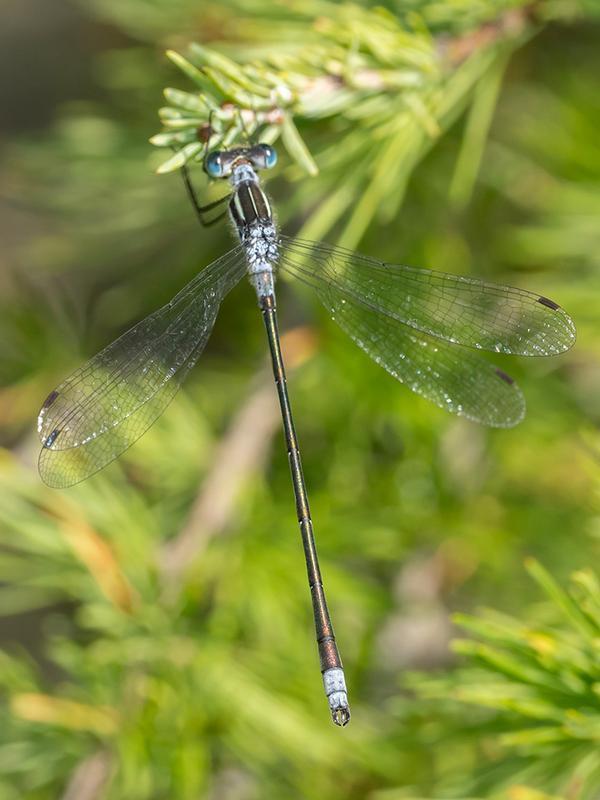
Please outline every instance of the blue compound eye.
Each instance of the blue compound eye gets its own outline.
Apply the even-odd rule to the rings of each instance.
[[[206,172],[210,177],[215,178],[223,177],[223,166],[221,154],[219,151],[214,151],[209,153],[204,162],[204,168]]]
[[[265,162],[265,167],[269,169],[275,166],[278,158],[276,150],[270,145],[263,144],[261,146],[263,150],[264,154]]]
[[[277,162],[277,154],[274,148],[270,145],[262,143],[251,148],[247,149],[248,156],[252,164],[255,168],[260,170],[273,168]]]

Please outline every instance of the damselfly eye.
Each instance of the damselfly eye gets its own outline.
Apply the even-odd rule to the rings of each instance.
[[[265,163],[265,167],[269,169],[275,166],[277,162],[277,153],[275,149],[271,146],[266,144],[261,145],[264,153]]]
[[[221,153],[218,151],[214,151],[209,153],[204,162],[204,169],[209,176],[213,178],[218,178],[223,177],[223,166]]]

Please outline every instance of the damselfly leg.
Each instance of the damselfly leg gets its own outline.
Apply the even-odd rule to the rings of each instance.
[[[223,207],[226,202],[230,200],[230,194],[226,194],[213,202],[201,206],[191,179],[187,165],[183,165],[181,169],[181,174],[188,197],[200,223],[204,227],[210,227],[223,219],[227,214],[227,209],[225,208],[211,219],[206,218],[207,213],[215,209]]]

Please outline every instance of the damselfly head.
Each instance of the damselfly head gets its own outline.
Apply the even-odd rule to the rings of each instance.
[[[237,165],[248,164],[257,170],[270,169],[277,163],[277,151],[270,145],[264,143],[249,147],[236,148],[230,150],[212,151],[206,157],[204,163],[204,171],[212,178],[226,178],[230,176]]]

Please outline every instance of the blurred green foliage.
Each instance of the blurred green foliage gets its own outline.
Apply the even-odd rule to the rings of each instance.
[[[451,728],[457,726],[460,738],[468,727],[468,736],[480,752],[496,749],[493,767],[475,771],[474,779],[454,770],[445,780],[461,785],[467,795],[485,796],[498,787],[508,788],[519,782],[570,796],[595,797],[600,780],[600,686],[598,669],[600,640],[600,584],[593,570],[581,570],[572,575],[572,587],[564,591],[538,562],[530,560],[527,568],[553,604],[531,612],[532,620],[526,622],[491,610],[480,617],[457,615],[454,620],[476,639],[455,640],[452,648],[467,659],[468,665],[440,679],[414,677],[412,683],[419,696],[435,702],[436,714],[444,707],[449,718],[441,724],[447,750],[453,750]],[[465,726],[464,705],[476,707]]]
[[[82,83],[62,98],[40,70],[36,97],[14,94],[6,110],[28,123],[1,131],[0,378],[0,606],[2,613],[0,795],[4,800],[210,798],[496,798],[504,800],[595,799],[598,795],[598,591],[592,573],[576,571],[574,590],[560,590],[568,575],[595,561],[599,531],[600,332],[598,328],[600,179],[596,4],[571,1],[413,0],[385,7],[321,2],[84,0],[67,14],[72,45],[51,51],[64,70],[80,70]],[[250,287],[240,286],[225,303],[201,364],[163,418],[121,461],[90,481],[62,494],[45,488],[36,475],[35,415],[49,388],[85,358],[168,298],[199,269],[231,245],[227,227],[198,230],[176,175],[154,175],[166,156],[148,145],[164,85],[192,94],[196,87],[163,56],[164,49],[185,54],[194,40],[203,46],[190,54],[197,68],[218,55],[284,77],[297,91],[285,111],[298,132],[268,187],[284,228],[351,244],[385,259],[496,279],[541,291],[566,306],[578,325],[579,343],[566,358],[509,364],[528,397],[529,417],[514,431],[489,431],[445,415],[395,383],[357,350],[297,286],[280,286],[280,305],[293,372],[290,381],[326,586],[349,681],[354,720],[342,733],[332,727],[323,701],[286,459],[274,416],[266,452],[252,433],[274,412],[263,389],[264,336]],[[13,3],[12,54],[43,58],[37,25],[58,15],[52,4]],[[530,554],[546,566],[533,568],[555,603],[542,605],[522,563]],[[474,638],[450,654],[451,610]],[[49,91],[57,100],[50,124],[34,113]],[[334,94],[307,98],[303,89],[321,76]],[[376,79],[376,90],[351,81],[366,70]],[[405,678],[406,669],[437,670],[436,677]],[[474,617],[473,609],[483,604],[499,611]],[[310,178],[306,152],[320,172]]]

